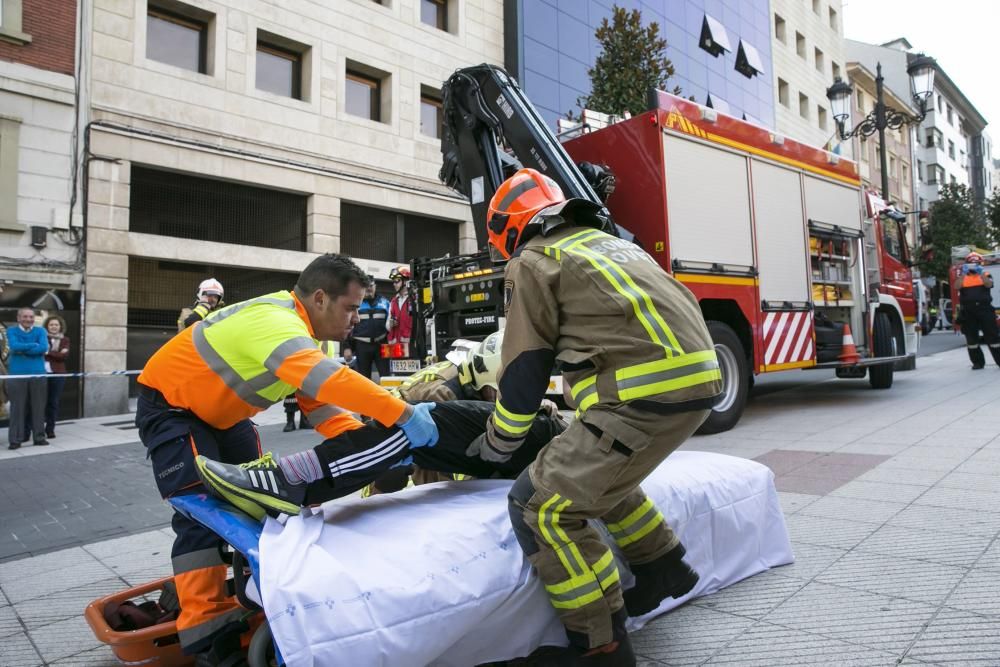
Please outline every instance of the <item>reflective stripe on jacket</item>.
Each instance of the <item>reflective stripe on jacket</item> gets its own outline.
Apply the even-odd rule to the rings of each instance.
[[[402,414],[405,404],[374,383],[327,356],[321,350],[304,307],[291,292],[279,292],[225,307],[212,313],[203,321],[179,333],[156,352],[146,365],[138,381],[161,392],[171,406],[188,410],[212,427],[224,429],[265,409],[296,390],[308,400],[371,416],[386,426],[392,425]],[[356,427],[357,421],[344,412],[333,416],[340,431]]]
[[[491,442],[499,450],[515,449],[530,427],[546,389],[555,360],[563,363],[563,376],[581,413],[599,404],[608,407],[639,400],[650,409],[676,410],[701,409],[721,392],[721,375],[713,344],[699,306],[690,291],[663,271],[641,248],[592,228],[569,227],[556,230],[550,237],[533,237],[507,265],[505,280],[507,323],[505,332],[496,411],[490,425]]]

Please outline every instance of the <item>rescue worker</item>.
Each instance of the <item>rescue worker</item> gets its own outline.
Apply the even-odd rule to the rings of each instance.
[[[368,276],[369,281],[362,304],[358,312],[359,322],[354,331],[348,345],[357,360],[357,369],[361,374],[370,379],[372,375],[372,365],[374,364],[380,378],[389,375],[388,360],[381,357],[380,349],[387,336],[387,324],[390,308],[388,298],[377,295],[374,276]]]
[[[983,269],[983,258],[978,252],[970,252],[966,257],[961,272],[959,295],[960,306],[959,323],[967,343],[967,349],[973,370],[984,369],[986,359],[980,346],[980,331],[996,364],[1000,367],[1000,337],[994,308],[991,301],[991,290],[994,284],[992,276]]]
[[[412,447],[399,428],[370,422],[331,438],[311,449],[274,459],[270,454],[250,464],[232,465],[202,456],[197,457],[198,473],[206,487],[216,495],[259,519],[266,515],[297,514],[300,508],[351,494],[387,470],[414,462],[426,469],[480,477],[513,479],[528,465],[545,445],[567,428],[561,420],[541,413],[525,434],[525,444],[506,462],[491,462],[466,455],[467,443],[484,433],[494,405],[488,402],[459,400],[437,404],[430,415],[437,427],[440,438],[434,447]],[[262,476],[269,481],[264,486],[259,483]]]
[[[178,320],[178,332],[205,318],[209,313],[224,307],[224,289],[221,283],[214,278],[210,278],[201,282],[196,293],[196,301],[193,307],[182,309]]]
[[[315,259],[302,271],[292,292],[282,291],[228,306],[176,335],[152,356],[140,375],[136,423],[151,462],[157,487],[164,498],[177,494],[204,492],[196,472],[195,455],[202,454],[234,464],[260,457],[259,439],[250,418],[297,389],[301,406],[319,432],[329,438],[359,425],[351,410],[371,417],[386,427],[399,426],[413,444],[433,444],[438,434],[429,413],[434,404],[409,405],[323,353],[320,341],[344,341],[358,321],[357,313],[369,278],[348,258],[329,253]],[[209,664],[230,658],[238,649],[244,611],[225,590],[226,566],[220,555],[221,538],[200,524],[175,512],[172,523],[176,536],[172,552],[173,573],[181,608],[177,624],[179,640],[185,654],[202,654],[198,659]]]
[[[468,452],[499,463],[516,454],[532,424],[557,360],[577,408],[577,418],[564,433],[554,439],[516,480],[509,495],[509,510],[516,537],[536,570],[566,630],[571,645],[558,664],[591,665],[635,665],[635,658],[625,626],[626,619],[653,611],[664,598],[687,595],[699,577],[682,559],[686,550],[638,484],[704,422],[721,388],[721,373],[709,333],[695,297],[635,245],[601,231],[606,222],[595,203],[581,199],[566,199],[556,182],[532,169],[522,169],[502,184],[489,204],[488,242],[508,261],[505,278],[506,323],[496,405],[486,433],[471,444]],[[589,523],[590,519],[602,519],[636,575],[636,585],[623,595],[613,552]]]
[[[389,318],[387,324],[389,344],[404,344],[408,346],[411,339],[413,323],[412,312],[413,306],[409,286],[411,274],[409,268],[404,265],[394,270],[390,276],[395,292],[390,304]]]

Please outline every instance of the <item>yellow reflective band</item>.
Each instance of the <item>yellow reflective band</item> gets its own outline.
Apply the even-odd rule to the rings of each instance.
[[[562,260],[561,259],[561,249],[554,247],[544,247],[543,250],[544,254],[558,261]]]
[[[545,540],[552,548],[563,565],[564,569],[568,572],[571,577],[580,576],[580,572],[575,569],[567,559],[563,545],[557,542],[546,524],[547,515],[550,507],[560,499],[559,494],[554,494],[550,499],[543,503],[539,510],[538,520],[539,532]]]
[[[577,609],[603,598],[603,591],[598,583],[595,581],[595,590],[569,601],[556,600],[550,597],[550,602],[554,608],[561,609]]]
[[[616,538],[616,542],[621,548],[638,541],[644,537],[660,525],[664,520],[661,512],[657,510],[653,516],[637,530],[633,532],[627,537],[620,540]]]
[[[653,361],[617,370],[616,377],[619,399],[624,401],[686,388],[721,379],[721,373],[714,350],[705,350],[687,354],[677,358]]]
[[[553,528],[556,533],[564,543],[574,558],[581,571],[586,571],[588,567],[586,562],[575,543],[567,535],[559,522],[559,516],[562,510],[571,504],[571,500],[567,499],[558,506],[552,514]]]
[[[610,586],[619,581],[620,577],[619,571],[612,552],[610,548],[595,564],[593,568],[594,575],[598,580],[602,590],[606,591]]]
[[[606,524],[609,531],[613,534],[623,532],[627,530],[632,525],[641,518],[649,511],[656,508],[651,499],[647,497],[645,501],[638,506],[635,510],[619,522]]]
[[[598,237],[605,234],[597,229],[586,229],[569,236],[559,242],[551,247],[558,249],[565,249]]]
[[[581,391],[596,384],[597,375],[593,375],[583,380],[572,386],[571,391],[571,398],[576,399]]]
[[[498,399],[495,404],[494,421],[494,425],[503,429],[503,431],[516,435],[527,433],[530,429],[535,416],[535,414],[525,415],[514,413],[503,407]]]
[[[721,379],[721,370],[706,371],[679,378],[673,380],[663,381],[619,391],[619,399],[625,401],[687,388]]]
[[[571,578],[558,583],[544,586],[547,592],[554,595],[561,595],[567,593],[596,582],[595,573],[588,569],[584,574],[571,577]]]

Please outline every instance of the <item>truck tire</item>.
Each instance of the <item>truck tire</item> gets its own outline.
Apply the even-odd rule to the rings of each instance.
[[[707,324],[712,338],[722,373],[723,392],[707,419],[698,430],[698,434],[712,434],[727,431],[733,428],[740,419],[746,405],[751,377],[749,366],[744,349],[739,338],[730,326],[720,322],[710,320]]]
[[[883,313],[876,313],[873,328],[873,356],[878,357],[886,357],[893,356],[893,336],[891,324],[888,317]],[[870,385],[874,389],[889,389],[893,383],[893,364],[882,364],[870,367],[869,376]]]

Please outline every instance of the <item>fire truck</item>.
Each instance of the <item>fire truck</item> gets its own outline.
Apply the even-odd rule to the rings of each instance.
[[[890,388],[895,364],[912,364],[919,339],[902,214],[862,189],[856,163],[673,95],[651,90],[649,111],[559,143],[517,85],[500,67],[482,65],[457,71],[443,87],[445,123],[441,180],[469,198],[479,242],[484,247],[488,201],[507,175],[520,165],[537,169],[559,183],[567,197],[584,197],[606,205],[607,232],[631,238],[696,295],[714,341],[724,380],[724,393],[700,432],[711,433],[730,429],[740,420],[754,375],[791,369],[835,368],[838,378],[868,378],[873,389]],[[502,268],[491,263],[486,253],[415,266],[423,318],[430,340],[461,337],[470,326],[502,324]],[[584,162],[604,167],[614,174],[614,192],[603,202],[576,164]],[[845,354],[846,333],[852,334],[858,355]]]

